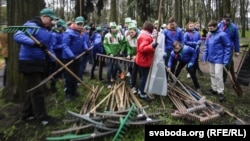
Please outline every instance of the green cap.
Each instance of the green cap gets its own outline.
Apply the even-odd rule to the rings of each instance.
[[[84,27],[85,30],[90,30],[90,26],[86,25]]]
[[[75,22],[76,23],[84,23],[84,17],[80,16],[78,17],[76,17]]]
[[[122,26],[120,25],[118,25],[116,26],[117,30],[121,30],[122,28]]]
[[[126,17],[128,18],[125,18],[125,24],[128,24],[132,22],[130,17]]]
[[[130,24],[129,22],[128,29],[131,30],[136,29],[138,27],[134,24],[136,23],[131,22]]]
[[[111,27],[109,28],[116,28],[116,23],[114,22],[110,22],[109,26]]]
[[[131,20],[131,22],[135,24],[136,25],[137,25],[137,21],[135,20]]]
[[[56,24],[57,26],[61,26],[65,28],[67,28],[67,25],[65,21],[61,19],[59,20],[58,20]]]
[[[99,25],[96,29],[97,32],[101,32],[102,30],[102,29]]]
[[[58,19],[55,15],[55,14],[52,8],[45,8],[40,11],[40,16],[44,16],[42,15],[47,16],[53,19]]]

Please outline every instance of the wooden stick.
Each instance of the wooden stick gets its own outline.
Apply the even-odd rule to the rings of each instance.
[[[74,73],[66,66],[53,54],[48,50],[45,50],[45,51],[48,55],[54,59],[55,59],[55,61],[61,65],[63,67],[65,67],[63,68],[67,71],[76,79],[86,88],[92,92],[94,93],[94,91],[87,85]],[[26,35],[27,33],[29,37],[37,44],[41,44],[40,41],[38,41],[35,37],[30,34],[31,33],[26,32]]]
[[[54,76],[64,69],[64,67],[59,68],[58,70],[51,74],[37,85],[34,87],[26,91],[26,93],[28,93],[36,89],[41,86],[47,82],[51,79],[54,77],[52,76]],[[89,51],[94,47],[89,48],[87,51],[85,51],[78,55],[75,59],[78,59],[85,54],[87,54],[85,53]],[[73,63],[75,61],[73,60],[69,61],[69,62],[65,64],[65,68],[66,67]]]

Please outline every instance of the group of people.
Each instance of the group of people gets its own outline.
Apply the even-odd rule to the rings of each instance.
[[[83,78],[83,73],[89,61],[91,61],[92,66],[90,74],[90,79],[95,79],[94,71],[97,65],[100,67],[107,66],[107,76],[106,80],[108,89],[112,87],[112,83],[119,77],[124,78],[123,69],[119,63],[111,61],[105,62],[97,57],[97,53],[106,55],[111,58],[121,56],[134,61],[134,65],[127,68],[130,79],[129,84],[133,93],[138,93],[139,98],[148,101],[152,101],[145,90],[147,80],[152,64],[155,51],[158,45],[156,38],[158,34],[163,34],[165,39],[164,53],[163,58],[165,62],[166,68],[167,79],[171,81],[171,77],[169,77],[169,73],[173,73],[176,77],[180,74],[185,65],[197,91],[201,93],[201,88],[196,75],[197,70],[202,73],[199,67],[199,56],[202,39],[195,22],[188,22],[185,32],[177,25],[173,17],[169,18],[168,22],[161,30],[157,28],[158,22],[153,23],[148,21],[144,22],[143,27],[139,29],[136,21],[128,17],[125,20],[124,28],[114,22],[109,22],[109,30],[104,34],[102,27],[91,27],[85,23],[84,17],[80,16],[75,18],[74,22],[67,23],[63,20],[56,17],[52,8],[45,8],[40,11],[40,15],[26,22],[23,26],[34,26],[39,27],[38,32],[29,34],[39,40],[39,44],[27,35],[28,30],[24,32],[19,30],[14,36],[14,40],[21,45],[19,55],[19,71],[27,81],[27,89],[32,88],[38,84],[48,75],[52,73],[59,68],[57,61],[48,52],[52,53],[61,61],[66,64],[73,60],[67,67],[81,79]],[[235,48],[236,55],[238,55],[239,49],[239,37],[237,28],[231,21],[230,15],[226,15],[219,24],[213,20],[208,23],[209,32],[204,43],[204,50],[202,54],[202,62],[209,62],[211,81],[211,88],[209,92],[219,95],[219,100],[224,100],[224,91],[225,75],[223,80],[223,70],[224,66],[231,68],[233,65],[232,56]],[[22,120],[27,120],[35,118],[43,124],[47,124],[53,121],[47,114],[45,107],[44,96],[44,88],[40,87],[26,95],[22,112]],[[63,78],[65,97],[66,101],[71,101],[73,97],[78,97],[77,86],[77,79],[74,78],[71,73],[64,70],[62,74],[57,74],[51,83],[51,90],[56,93],[56,79]],[[136,82],[138,73],[140,79],[139,83]],[[102,75],[99,75],[99,80],[103,80]],[[85,52],[79,59],[77,57]],[[55,24],[52,23],[56,20]]]
[[[45,8],[40,11],[40,15],[26,22],[23,26],[30,27],[25,31],[19,31],[15,33],[13,37],[14,41],[20,44],[18,71],[23,74],[24,78],[27,82],[27,91],[40,83],[41,81],[61,67],[62,63],[67,64],[67,69],[62,72],[57,74],[51,81],[50,87],[52,92],[56,92],[56,79],[63,79],[64,86],[65,100],[70,102],[75,97],[80,95],[77,91],[78,82],[73,73],[78,77],[82,79],[83,73],[86,68],[87,63],[90,58],[90,54],[103,53],[102,41],[102,37],[99,35],[101,31],[100,27],[97,27],[92,33],[91,39],[94,47],[91,51],[90,37],[89,34],[91,27],[87,25],[84,25],[85,21],[84,17],[80,16],[76,17],[73,22],[67,22],[62,19],[57,18],[52,8]],[[47,115],[44,98],[46,91],[43,86],[41,86],[25,95],[23,108],[22,111],[22,120],[30,120],[35,118],[44,125],[54,122],[54,119]],[[39,29],[35,33],[29,31],[35,30],[31,27],[37,27]],[[97,59],[92,59],[94,65],[96,60]],[[35,41],[34,39],[38,40],[39,42]]]
[[[224,91],[224,87],[226,80],[228,74],[224,71],[231,70],[234,72],[233,55],[239,56],[240,47],[239,42],[239,35],[237,26],[232,22],[230,14],[226,14],[220,22],[212,20],[207,24],[209,32],[204,43],[204,49],[202,53],[201,60],[203,63],[208,62],[209,64],[209,69],[211,84],[211,88],[205,92],[208,94],[214,94],[218,96],[219,101],[225,101]],[[189,22],[187,25],[186,31],[183,36],[180,30],[176,25],[175,28],[165,30],[163,33],[165,36],[165,49],[166,49],[164,57],[165,57],[168,68],[169,71],[174,72],[177,77],[182,69],[186,64],[188,73],[190,74],[195,87],[197,92],[201,92],[199,83],[196,74],[196,70],[199,70],[199,63],[198,63],[200,51],[200,47],[202,40],[198,31],[193,27],[195,27],[193,22]],[[176,61],[180,62],[175,70]],[[169,24],[177,25],[170,21]],[[171,27],[171,25],[168,26]],[[169,46],[172,45],[172,47]]]

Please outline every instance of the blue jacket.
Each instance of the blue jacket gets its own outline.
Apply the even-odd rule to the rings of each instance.
[[[222,21],[218,24],[218,28],[222,31],[226,32],[229,37],[230,40],[232,45],[232,50],[236,52],[239,52],[240,50],[240,45],[239,40],[240,40],[237,26],[234,23],[230,22],[228,26],[224,29],[224,25],[225,25],[224,21]]]
[[[197,56],[195,49],[192,48],[192,47],[184,45],[182,49],[181,49],[179,53],[175,53],[174,51],[171,52],[170,57],[168,63],[168,67],[170,67],[171,69],[173,61],[176,60],[182,62],[186,64],[190,64],[189,63],[193,65],[195,62],[195,60]]]
[[[182,29],[181,29],[177,27],[175,30],[165,29],[164,29],[163,33],[165,37],[165,46],[164,51],[167,52],[171,52],[173,49],[173,45],[174,41],[178,41],[181,42],[182,46],[184,42],[183,40],[183,36]]]
[[[69,28],[64,32],[63,39],[63,44],[64,48],[63,46],[62,58],[65,59],[70,59],[74,58],[80,54],[84,51],[84,48],[82,38],[79,32],[70,28]]]
[[[90,48],[90,44],[89,33],[88,32],[84,32],[83,36],[82,37],[83,43],[84,51],[88,50]]]
[[[96,54],[99,53],[100,54],[104,54],[104,50],[103,46],[102,37],[101,33],[97,32],[96,32],[92,35],[91,40],[92,41],[94,48],[93,46],[92,53],[93,57],[96,58]]]
[[[188,31],[184,33],[184,44],[189,46],[195,49],[197,54],[201,53],[200,52],[200,47],[199,49],[201,42],[201,38],[199,32],[194,30],[195,31]]]
[[[54,31],[53,33],[52,31],[53,41],[53,45],[52,43],[53,47],[53,51],[54,51],[56,56],[60,59],[62,59],[62,51],[64,46],[63,45],[63,33],[60,33],[56,31]]]
[[[202,57],[202,61],[205,62],[207,61],[211,63],[218,64],[227,64],[229,61],[231,50],[231,43],[228,37],[225,32],[219,31],[221,30],[217,30],[213,33],[209,32],[209,33],[206,38],[204,49]]]
[[[37,46],[34,45],[35,43],[30,37],[23,32],[22,31],[18,31],[18,32],[14,34],[14,41],[21,45],[19,55],[19,60],[45,60],[47,55],[44,51]],[[32,34],[32,28],[26,30],[39,41],[47,46],[49,51],[51,51],[53,54],[52,45],[52,33],[46,28],[42,25],[42,22],[40,18],[38,17],[26,22],[23,26],[35,26],[41,28],[37,31],[39,32],[33,32]]]

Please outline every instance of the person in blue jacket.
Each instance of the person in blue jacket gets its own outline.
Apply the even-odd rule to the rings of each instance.
[[[184,66],[187,66],[187,70],[190,75],[196,89],[199,93],[201,92],[200,87],[200,85],[197,78],[194,63],[195,65],[195,60],[197,56],[195,49],[192,48],[192,47],[185,45],[183,46],[180,42],[176,41],[173,44],[173,51],[171,52],[167,67],[167,71],[169,72],[170,70],[172,73],[171,69],[173,66],[173,62],[179,62],[179,63],[175,71],[173,71],[175,76],[178,77],[180,73]]]
[[[40,11],[40,15],[26,22],[23,26],[33,26],[39,28],[38,32],[32,32],[33,28],[29,28],[24,32],[20,31],[14,34],[14,41],[21,45],[20,47],[18,67],[18,71],[23,74],[24,79],[27,81],[27,89],[31,89],[38,84],[43,80],[48,67],[48,63],[46,51],[52,51],[52,33],[48,30],[51,26],[52,20],[57,19],[52,8],[45,8]],[[33,91],[26,94],[25,95],[22,111],[22,120],[25,121],[33,119],[37,119],[42,125],[52,124],[55,122],[53,118],[47,114],[46,109],[44,98],[46,94],[44,87],[39,87]],[[25,32],[28,32],[33,36],[39,41],[42,43],[38,44],[31,39]]]
[[[172,17],[170,17],[168,21],[167,28],[163,30],[163,33],[165,37],[165,44],[164,53],[163,57],[165,61],[165,65],[167,66],[170,55],[170,53],[171,53],[173,49],[173,45],[174,41],[179,41],[182,45],[184,44],[183,35],[182,29],[178,27],[176,23],[174,18]],[[172,70],[172,72],[175,68],[176,63],[173,63]],[[168,77],[168,73],[166,73],[167,75],[167,79]]]
[[[65,64],[74,59],[74,62],[69,65],[68,67],[73,73],[77,75],[79,72],[79,68],[80,64],[78,58],[76,61],[75,59],[78,55],[82,53],[84,50],[83,42],[81,37],[81,33],[83,29],[84,19],[82,16],[80,16],[75,19],[75,21],[70,26],[64,33],[63,38],[63,46],[62,57],[64,64]],[[72,99],[72,97],[78,97],[79,95],[79,93],[77,91],[77,81],[68,71],[64,70],[64,79],[65,85],[64,83],[65,90],[64,88],[65,93],[66,101],[71,101]]]
[[[96,29],[96,30],[92,36],[91,39],[93,46],[92,52],[91,52],[93,64],[91,70],[91,74],[90,78],[93,79],[95,79],[94,73],[95,69],[99,62],[99,80],[101,81],[103,80],[102,76],[102,72],[104,63],[104,60],[100,59],[97,57],[97,53],[102,54],[106,54],[104,53],[103,40],[102,33],[102,29],[99,25]]]
[[[208,34],[206,38],[205,44],[202,57],[202,61],[205,62],[209,62],[209,68],[211,83],[211,89],[208,90],[208,93],[217,94],[218,96],[219,101],[221,101],[225,100],[224,93],[223,73],[223,70],[224,66],[228,64],[230,59],[231,51],[232,46],[229,38],[226,34],[226,33],[220,30],[219,30],[217,21],[211,20],[208,24],[209,33]]]
[[[223,20],[218,24],[218,28],[227,34],[230,40],[232,46],[231,51],[230,60],[226,66],[227,69],[230,70],[231,74],[234,79],[236,79],[235,76],[234,63],[233,56],[234,54],[236,58],[237,57],[239,56],[240,48],[240,41],[238,29],[236,25],[232,22],[231,16],[228,12],[223,18]],[[226,82],[227,74],[224,70],[223,75],[223,79],[224,83]]]
[[[90,55],[89,51],[86,51],[91,47],[89,35],[90,29],[91,28],[87,25],[84,26],[84,31],[82,35],[82,39],[84,50],[85,51],[87,52],[80,58],[80,65],[79,72],[78,74],[80,79],[83,79],[83,74],[84,74],[88,73],[86,72],[87,64],[89,60],[89,53]]]
[[[57,58],[62,61],[62,50],[63,46],[62,42],[63,38],[63,34],[67,27],[66,22],[63,20],[61,19],[57,21],[56,26],[53,30],[52,32],[53,42],[52,44],[53,50]],[[62,72],[60,72],[54,76],[50,83],[50,89],[52,93],[56,93],[57,92],[56,85],[56,80],[58,79],[62,79]],[[50,61],[49,70],[49,74],[50,74],[54,73],[58,68],[62,67],[53,61]]]
[[[193,22],[189,22],[187,25],[187,29],[185,33],[184,34],[184,44],[189,46],[195,49],[196,53],[196,57],[197,56],[195,60],[194,66],[195,70],[196,71],[200,72],[201,75],[202,73],[199,67],[199,61],[198,63],[200,51],[200,46],[202,41],[200,36],[199,32],[195,30],[195,24]],[[190,74],[188,74],[187,76],[189,79],[190,75]]]

